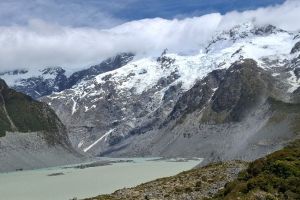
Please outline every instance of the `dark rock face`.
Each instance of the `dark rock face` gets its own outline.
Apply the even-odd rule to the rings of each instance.
[[[294,71],[294,73],[298,80],[300,77],[300,68],[295,68]]]
[[[264,95],[272,91],[271,84],[272,80],[271,76],[266,73],[260,68],[258,68],[257,63],[253,60],[248,59],[241,61],[234,64],[228,69],[226,74],[224,80],[221,81],[220,86],[216,92],[212,99],[212,110],[218,113],[225,111],[228,112],[228,116],[226,117],[225,121],[238,121],[242,120],[245,115],[256,105],[263,100]]]
[[[0,92],[2,92],[4,90],[8,89],[8,87],[6,83],[3,79],[0,79]]]
[[[296,103],[300,103],[300,85],[293,93],[293,102]]]
[[[226,70],[215,70],[202,80],[198,81],[193,87],[182,95],[177,102],[167,121],[173,120],[195,111],[195,110],[203,108],[205,104],[209,101],[215,91],[212,89],[217,89],[222,79],[224,78]]]
[[[294,46],[291,51],[291,54],[293,54],[300,51],[300,41],[298,42],[294,45]]]
[[[274,82],[273,78],[263,70],[257,66],[257,63],[253,60],[247,59],[240,62],[236,62],[228,70],[216,70],[210,73],[204,79],[199,81],[189,90],[182,95],[177,102],[168,118],[167,122],[181,118],[188,114],[204,108],[211,104],[211,111],[206,112],[214,112],[218,114],[225,115],[222,120],[218,122],[230,122],[241,121],[251,110],[265,99],[272,93],[272,82]],[[203,120],[207,122],[217,122],[215,117],[209,115]]]
[[[14,171],[20,169],[28,170],[29,169],[42,168],[68,164],[72,164],[83,161],[84,157],[74,150],[67,135],[66,129],[53,110],[46,104],[35,100],[28,96],[9,88],[4,81],[0,78],[0,172],[5,172]]]
[[[170,57],[166,56],[167,52],[167,49],[165,49],[161,55],[161,56],[157,58],[157,62],[161,65],[162,68],[167,68],[171,65],[174,64],[175,60],[176,59],[168,58]]]
[[[259,27],[256,29],[254,31],[255,34],[258,35],[270,34],[275,32],[278,31],[283,31],[279,29],[272,25],[266,25],[268,26]]]
[[[45,96],[52,94],[54,92],[59,92],[71,88],[78,83],[83,80],[87,80],[99,74],[114,70],[119,68],[125,65],[133,59],[134,55],[130,53],[123,53],[108,59],[104,61],[98,65],[93,66],[87,69],[79,71],[74,73],[68,78],[65,74],[65,70],[60,67],[55,67],[47,68],[41,71],[42,75],[25,79],[21,79],[21,81],[16,85],[11,87],[20,92],[24,93],[36,99]],[[14,71],[9,73],[14,74],[20,74],[27,73],[27,71],[23,70]]]
[[[256,61],[249,59],[244,59],[246,60],[236,62],[228,70],[216,70],[210,73],[204,79],[199,81],[189,90],[181,96],[175,105],[173,110],[165,123],[175,119],[184,118],[187,114],[204,109],[206,116],[201,120],[204,122],[222,123],[229,122],[235,122],[242,121],[249,113],[254,108],[266,100],[272,94],[273,88],[273,84],[275,81],[273,77],[262,69],[258,67]],[[222,119],[216,118],[215,115],[222,115]]]
[[[12,87],[16,90],[24,93],[36,99],[42,96],[48,95],[54,92],[58,92],[63,90],[66,88],[68,79],[67,78],[65,74],[65,70],[59,67],[54,67],[56,68],[47,68],[42,71],[42,76],[36,77],[32,77],[27,79],[23,79],[21,80],[19,85]],[[54,77],[54,79],[52,78],[44,78],[44,76],[47,77],[47,75],[55,76]]]
[[[110,58],[104,61],[98,65],[93,66],[85,70],[80,71],[76,72],[69,77],[67,85],[65,89],[69,89],[70,88],[79,82],[84,79],[89,79],[99,74],[100,74],[117,69],[125,65],[129,62],[134,58],[134,54],[130,53],[123,53],[111,58]]]
[[[64,126],[58,118],[54,112],[47,104],[39,102],[34,100],[28,96],[10,89],[2,79],[0,79],[0,122],[1,126],[0,132],[3,137],[6,131],[33,132],[44,132],[43,137],[52,145],[59,143],[66,145],[69,145],[68,141],[66,131]]]

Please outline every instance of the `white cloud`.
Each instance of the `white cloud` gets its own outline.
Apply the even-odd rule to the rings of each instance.
[[[249,21],[255,21],[258,25],[271,24],[287,30],[300,30],[300,1],[290,0],[281,5],[242,12],[232,12],[222,15],[217,13],[196,17],[179,20],[168,20],[159,18],[134,21],[126,23],[111,29],[79,28],[65,27],[57,25],[52,25],[40,20],[32,20],[25,26],[4,26],[0,27],[0,71],[25,67],[60,66],[75,68],[97,63],[107,57],[112,56],[120,52],[128,52],[152,54],[156,54],[166,48],[174,52],[187,52],[199,49],[202,43],[208,40],[212,35],[216,31],[230,28],[235,25]]]

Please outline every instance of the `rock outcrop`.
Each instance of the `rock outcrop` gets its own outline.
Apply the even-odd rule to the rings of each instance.
[[[55,113],[47,104],[39,102],[26,95],[9,88],[4,81],[0,78],[0,171],[11,171],[23,169],[29,169],[53,166],[77,162],[83,159],[83,156],[74,150],[68,138],[65,126],[61,122]]]

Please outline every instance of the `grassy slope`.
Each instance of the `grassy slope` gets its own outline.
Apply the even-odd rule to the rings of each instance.
[[[231,199],[243,199],[247,200],[262,199],[283,199],[281,200],[290,199],[300,199],[300,140],[297,140],[286,147],[263,158],[257,160],[251,163],[246,171],[241,172],[236,180],[227,184],[224,190],[221,191],[214,199],[230,200]]]
[[[27,96],[20,93],[10,92],[6,98],[6,105],[7,111],[19,131],[23,132],[38,131],[43,131],[41,130],[50,131],[56,129],[56,125],[54,120],[55,116],[51,111],[47,110],[47,106],[42,103],[36,101]],[[51,115],[48,114],[53,114]]]

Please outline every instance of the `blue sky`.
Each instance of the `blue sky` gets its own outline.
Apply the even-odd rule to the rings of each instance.
[[[0,25],[8,26],[17,24],[22,25],[27,24],[29,20],[36,19],[40,19],[49,23],[77,27],[87,26],[90,27],[112,27],[121,23],[139,19],[160,17],[166,19],[191,17],[192,16],[198,16],[209,13],[216,12],[223,14],[234,10],[241,11],[283,3],[285,0],[0,0]]]
[[[115,13],[117,17],[124,19],[128,19],[133,20],[141,18],[147,18],[160,17],[170,19],[175,17],[198,16],[209,13],[215,12],[219,12],[223,14],[229,11],[236,10],[241,11],[250,9],[254,9],[260,7],[264,7],[270,5],[283,3],[283,0],[141,0],[139,1],[135,1],[123,10],[119,11]]]

